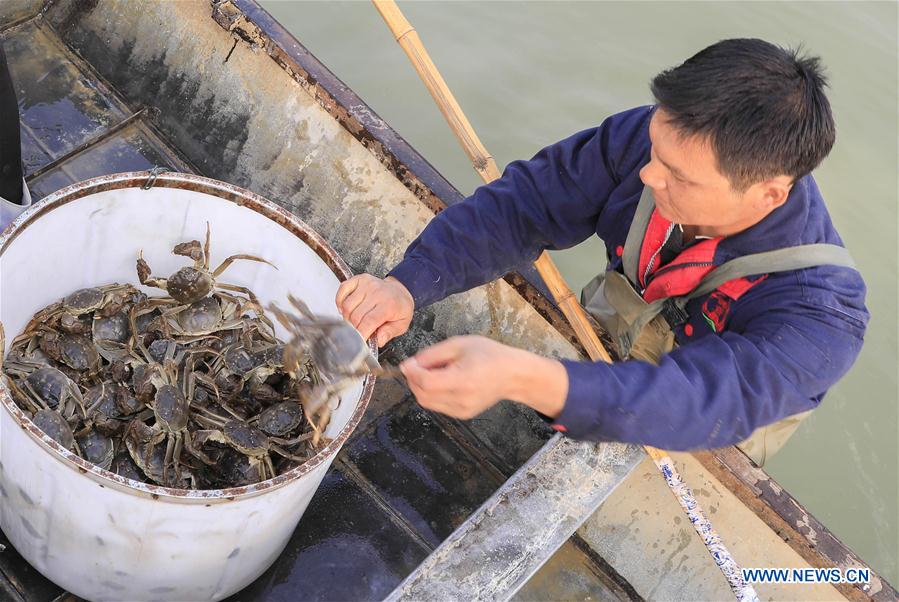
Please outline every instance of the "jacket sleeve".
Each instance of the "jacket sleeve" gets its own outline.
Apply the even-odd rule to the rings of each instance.
[[[731,322],[722,335],[708,334],[665,355],[658,366],[636,360],[613,365],[564,360],[569,378],[569,391],[563,411],[555,420],[560,429],[577,438],[644,444],[671,450],[723,447],[744,440],[758,427],[818,406],[825,392],[846,373],[859,354],[868,317],[864,304],[864,285],[857,271],[819,266],[820,286],[811,285],[805,275],[796,272],[772,277],[752,290],[732,308]]]
[[[633,155],[634,139],[644,136],[652,107],[642,107],[607,118],[600,127],[583,131],[543,149],[530,161],[516,161],[508,165],[500,179],[477,189],[473,195],[437,215],[407,250],[403,261],[389,273],[403,283],[413,295],[417,309],[447,296],[491,281],[527,262],[534,261],[543,250],[567,248],[583,241],[596,232],[596,223],[610,193],[619,183],[618,173],[631,167],[620,165]]]

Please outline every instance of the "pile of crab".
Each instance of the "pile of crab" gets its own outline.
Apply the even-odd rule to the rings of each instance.
[[[195,240],[174,246],[174,253],[194,260],[167,279],[153,277],[141,254],[136,261],[139,283],[167,291],[165,296],[149,296],[131,284],[115,284],[79,290],[39,311],[11,344],[2,368],[14,400],[45,433],[67,449],[99,467],[134,480],[182,489],[217,489],[251,484],[276,476],[309,460],[328,440],[323,436],[333,399],[346,378],[335,382],[332,376],[355,377],[344,369],[354,363],[366,367],[377,366],[356,330],[343,321],[316,318],[301,301],[290,299],[301,316],[271,308],[294,338],[286,346],[275,337],[274,327],[252,290],[216,280],[234,260],[268,261],[251,255],[233,255],[212,271],[209,266],[209,227],[204,245]],[[319,364],[328,369],[332,377],[322,377]],[[347,344],[334,346],[335,337]]]

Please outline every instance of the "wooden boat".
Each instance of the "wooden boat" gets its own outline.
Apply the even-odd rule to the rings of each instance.
[[[325,237],[356,272],[385,273],[436,211],[463,198],[445,179],[347,87],[252,0],[174,2],[90,0],[5,0],[0,6],[0,32],[19,94],[26,179],[36,199],[86,178],[163,167],[226,181],[249,189],[288,208]],[[577,443],[551,432],[537,415],[506,402],[474,420],[461,422],[420,410],[403,385],[381,381],[360,427],[344,447],[285,550],[265,574],[232,599],[585,599],[728,599],[731,591],[651,463],[635,445]],[[768,475],[734,448],[706,452],[674,455],[680,469],[736,558],[745,567],[868,567]],[[418,312],[411,332],[384,350],[382,360],[394,362],[425,345],[457,333],[481,333],[513,345],[556,357],[580,357],[581,349],[531,267]],[[771,599],[899,600],[895,589],[871,570],[867,584],[757,584],[760,596]],[[0,595],[11,600],[50,600],[65,593],[29,566],[2,537]]]

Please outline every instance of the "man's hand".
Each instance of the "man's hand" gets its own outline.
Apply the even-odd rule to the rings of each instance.
[[[360,274],[347,280],[340,285],[336,297],[336,304],[342,316],[356,328],[366,341],[375,333],[378,347],[382,347],[393,338],[406,332],[410,325],[414,309],[414,301],[410,293],[402,283],[388,275],[384,280],[367,274]]]
[[[422,351],[402,363],[400,367],[419,403],[424,408],[462,419],[471,419],[503,399],[509,399],[523,403],[550,417],[558,416],[564,406],[568,385],[567,371],[560,362],[507,346],[481,336],[462,336],[448,339]]]

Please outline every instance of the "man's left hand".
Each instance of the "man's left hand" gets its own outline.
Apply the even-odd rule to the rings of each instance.
[[[507,346],[482,336],[461,336],[448,339],[422,351],[402,363],[400,367],[420,405],[427,409],[461,419],[471,419],[486,410],[503,398],[524,403],[549,416],[556,416],[562,409],[567,391],[567,374],[561,363],[522,350]]]

